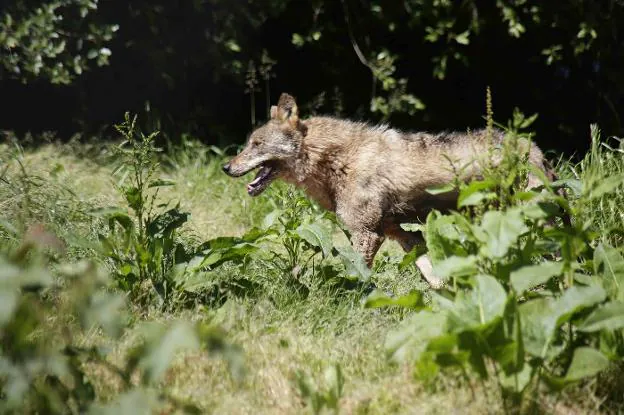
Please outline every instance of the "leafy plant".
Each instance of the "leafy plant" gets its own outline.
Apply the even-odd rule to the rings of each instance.
[[[58,0],[42,3],[36,8],[27,2],[18,0],[10,2],[0,17],[0,48],[3,52],[0,56],[0,63],[8,74],[25,82],[40,78],[47,80],[55,84],[69,84],[95,63],[99,66],[107,65],[111,52],[107,46],[120,26],[113,24],[102,24],[95,21],[91,16],[97,13],[98,6],[97,1],[85,0]]]
[[[312,261],[311,273],[324,280],[332,280],[336,282],[347,280],[362,282],[368,282],[371,272],[361,255],[354,251],[351,244],[343,244],[337,245],[334,236],[336,232],[343,232],[346,237],[350,237],[347,231],[341,227],[335,216],[328,212],[321,210],[299,193],[289,190],[275,190],[273,199],[276,205],[273,211],[265,219],[265,226],[268,232],[275,233],[278,237],[267,242],[277,244],[273,258],[273,264],[296,278],[289,281],[296,282],[297,278],[305,274]],[[335,260],[339,261],[345,273],[341,276],[335,267]],[[320,260],[316,264],[314,260],[320,256]]]
[[[239,350],[225,342],[223,333],[217,328],[200,323],[194,324],[183,322],[148,327],[142,342],[132,350],[126,361],[114,365],[107,357],[107,348],[98,344],[84,346],[84,335],[93,330],[101,330],[112,339],[119,339],[126,329],[128,320],[123,297],[110,291],[108,277],[91,261],[57,264],[54,273],[46,260],[46,252],[53,250],[60,254],[64,245],[56,236],[47,232],[40,226],[29,228],[17,249],[0,255],[0,413],[112,413],[113,409],[122,405],[129,413],[145,412],[165,406],[196,413],[200,410],[193,405],[175,398],[163,391],[157,392],[152,389],[161,379],[178,350],[199,349],[221,352],[227,357],[235,374],[241,374],[242,362]],[[121,395],[118,400],[106,405],[99,405],[96,390],[87,364],[94,365],[117,376],[121,382]],[[137,387],[131,380],[138,372],[142,383]]]
[[[339,411],[339,401],[342,396],[345,381],[340,365],[336,364],[327,367],[324,373],[324,381],[318,383],[308,374],[302,371],[296,371],[296,381],[299,391],[313,414],[320,414],[326,408],[337,414]]]
[[[425,379],[432,379],[441,369],[458,368],[465,373],[470,370],[483,380],[494,376],[508,412],[513,412],[521,408],[528,409],[528,397],[544,385],[555,391],[597,374],[624,356],[624,309],[622,305],[624,281],[624,258],[619,250],[596,240],[597,235],[587,224],[578,222],[564,226],[551,226],[563,214],[575,216],[577,209],[556,191],[553,184],[545,181],[540,192],[523,190],[522,179],[529,170],[526,159],[518,159],[518,153],[512,150],[517,143],[511,130],[506,141],[512,145],[504,151],[502,162],[494,173],[487,169],[483,179],[460,185],[458,204],[459,211],[444,215],[434,211],[428,216],[424,231],[435,274],[447,282],[447,288],[433,295],[433,305],[426,305],[418,298],[387,299],[378,293],[368,301],[369,306],[390,305],[409,306],[418,312],[387,337],[388,352],[396,359],[413,359],[416,363],[416,373]],[[598,184],[591,181],[582,183],[577,206],[589,204],[613,191],[624,182],[622,176],[602,177]],[[597,129],[593,128],[593,139],[598,140]]]
[[[104,255],[115,264],[114,276],[119,288],[130,293],[132,298],[137,299],[142,294],[141,287],[148,282],[160,298],[162,305],[167,305],[175,292],[170,273],[176,263],[185,261],[187,257],[183,245],[176,240],[177,232],[188,219],[189,213],[181,212],[179,204],[171,208],[168,203],[158,203],[158,192],[161,187],[174,185],[172,181],[153,178],[158,165],[157,156],[160,149],[155,146],[154,141],[158,132],[146,135],[136,129],[136,115],[132,120],[127,112],[124,122],[116,127],[125,139],[117,148],[117,153],[120,157],[119,166],[114,172],[120,177],[118,187],[127,205],[127,208],[111,207],[98,209],[92,213],[108,220],[109,235],[99,234]]]
[[[247,294],[258,288],[258,283],[245,277],[232,280],[224,280],[218,276],[226,265],[237,267],[244,273],[252,263],[275,271],[278,276],[282,276],[284,285],[305,296],[309,293],[309,284],[325,283],[355,285],[367,282],[371,274],[361,255],[355,252],[350,245],[335,245],[334,234],[338,228],[335,218],[315,206],[300,194],[284,187],[272,191],[274,208],[264,221],[263,228],[253,228],[241,237],[220,237],[204,242],[187,255],[188,260],[176,264],[172,277],[180,289],[207,299],[206,295],[220,303],[225,298],[223,293]]]

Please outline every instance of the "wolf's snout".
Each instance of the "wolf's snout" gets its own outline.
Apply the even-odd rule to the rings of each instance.
[[[222,166],[222,170],[227,174],[230,175],[230,171],[231,167],[230,161]]]

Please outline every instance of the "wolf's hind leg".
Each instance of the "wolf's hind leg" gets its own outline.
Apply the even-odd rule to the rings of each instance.
[[[443,280],[435,275],[433,271],[433,267],[430,259],[426,253],[418,258],[417,257],[416,264],[425,279],[433,289],[438,289],[443,288],[444,284]]]

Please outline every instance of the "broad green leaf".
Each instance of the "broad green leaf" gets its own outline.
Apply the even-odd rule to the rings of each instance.
[[[158,180],[154,180],[149,183],[148,188],[172,186],[176,184],[176,182],[171,180],[161,179],[156,179]]]
[[[372,272],[361,254],[357,252],[349,245],[349,246],[336,247],[339,257],[345,266],[346,272],[349,276],[353,276],[364,282],[368,280],[372,274]]]
[[[502,318],[507,300],[507,296],[505,291],[501,284],[493,277],[488,275],[479,275],[475,277],[475,286],[469,293],[459,292],[449,314],[449,331],[456,333],[471,330],[476,330],[485,328],[497,318]]]
[[[229,261],[241,261],[248,255],[260,249],[257,245],[249,243],[241,243],[230,247],[222,248],[214,251],[210,251],[205,257],[198,267],[194,268],[197,270],[204,269],[207,267],[214,268],[223,264]]]
[[[424,300],[422,292],[414,290],[412,290],[409,294],[394,298],[388,296],[381,291],[375,290],[367,297],[364,306],[367,308],[376,308],[394,306],[416,309],[421,309],[425,308]]]
[[[578,329],[585,332],[593,332],[603,330],[618,330],[624,328],[624,303],[619,301],[615,301],[607,303],[593,311],[580,325]]]
[[[584,378],[596,375],[597,374],[608,367],[609,363],[608,359],[601,353],[597,350],[587,347],[579,347],[574,350],[574,354],[572,360],[565,377],[565,380],[570,381],[577,381]]]
[[[89,212],[93,215],[97,217],[104,217],[108,219],[111,227],[113,226],[114,222],[117,222],[122,228],[128,232],[134,231],[134,223],[132,219],[128,214],[126,210],[116,207],[105,207],[107,208],[96,209]]]
[[[431,352],[440,353],[450,353],[456,348],[458,339],[456,334],[444,334],[431,339],[428,343],[427,347],[427,351]]]
[[[420,359],[417,360],[414,365],[414,376],[419,380],[425,383],[429,383],[433,382],[439,373],[440,369],[439,365],[434,361],[435,353],[425,352],[421,354]]]
[[[321,249],[324,257],[330,256],[333,247],[332,240],[332,232],[331,228],[325,227],[318,223],[314,223],[310,224],[302,224],[294,232],[311,245]]]
[[[124,188],[124,195],[128,204],[133,210],[138,211],[141,207],[145,201],[144,201],[141,193],[138,188],[134,186]]]
[[[521,334],[521,325],[514,321],[512,334],[513,336],[513,340],[506,335],[508,334],[501,333],[504,337],[489,339],[490,347],[492,351],[491,355],[507,375],[511,375],[520,371],[524,364],[524,349]],[[516,312],[516,319],[519,320],[519,316]]]
[[[466,197],[460,201],[458,201],[458,207],[474,206],[478,205],[484,201],[488,200],[492,200],[496,198],[496,193],[492,192],[475,192]]]
[[[473,297],[479,307],[481,324],[486,324],[498,317],[502,317],[505,310],[505,306],[507,301],[507,296],[503,286],[499,283],[497,279],[489,275],[479,275],[475,277],[476,283],[473,293]]]
[[[153,237],[160,238],[167,236],[176,229],[182,226],[189,219],[190,214],[186,212],[180,212],[177,208],[173,208],[156,216],[152,221],[147,224],[147,234]]]
[[[181,270],[177,270],[170,275],[170,280],[181,290],[188,292],[197,292],[208,289],[215,286],[218,277],[215,273],[220,271],[205,271],[207,272],[186,270],[182,264]]]
[[[458,206],[465,206],[465,200],[470,197],[474,194],[481,191],[486,190],[493,189],[497,184],[492,180],[474,180],[461,190],[458,196],[458,201],[457,199]]]
[[[263,218],[262,227],[263,229],[267,229],[271,227],[276,224],[280,224],[278,220],[279,218],[283,213],[284,212],[278,209],[274,209],[276,210],[273,210],[269,213]]]
[[[244,241],[250,243],[255,242],[266,237],[275,235],[274,231],[262,229],[255,227],[245,233],[241,238]]]
[[[519,372],[509,375],[508,375],[501,371],[499,374],[499,381],[501,385],[504,389],[513,393],[522,393],[528,385],[530,381],[532,376],[533,370],[529,364],[524,364],[522,368]]]
[[[193,326],[187,322],[181,321],[175,323],[167,328],[154,326],[148,327],[147,337],[145,345],[143,349],[144,352],[139,359],[139,366],[144,370],[143,379],[143,384],[154,384],[160,380],[168,368],[170,363],[175,357],[177,352],[181,350],[194,350],[199,348],[200,344]]]
[[[465,359],[470,365],[471,369],[484,379],[488,378],[488,373],[485,360],[487,347],[486,341],[484,339],[483,333],[473,330],[466,330],[458,334],[458,340],[459,348],[468,352]]]
[[[460,232],[460,228],[457,222],[465,219],[459,215],[441,215],[438,211],[433,211],[427,216],[425,238],[429,256],[433,264],[434,264],[452,255],[467,256],[467,252],[465,246],[465,236]],[[472,226],[470,225],[462,224],[464,226]]]
[[[518,191],[520,192],[516,192],[512,195],[512,199],[519,202],[527,202],[532,200],[541,194],[535,191]],[[526,205],[529,206],[533,206],[533,204],[529,204],[531,205]]]
[[[549,360],[555,357],[561,352],[561,348],[551,345],[556,329],[568,320],[577,312],[601,302],[606,298],[606,294],[600,286],[574,286],[565,291],[561,297],[555,300],[551,298],[542,298],[534,299],[522,304],[518,307],[521,319],[522,337],[526,351],[531,355]]]
[[[434,186],[425,189],[426,192],[430,194],[435,195],[446,193],[453,191],[455,189],[455,185],[451,183],[450,183],[442,185]]]
[[[606,293],[603,288],[597,285],[590,286],[574,286],[566,290],[562,296],[555,301],[553,316],[556,320],[557,327],[558,326],[569,320],[573,314],[581,310],[595,305],[602,302],[606,299]]]
[[[553,217],[558,215],[560,211],[559,205],[553,202],[539,202],[535,203],[531,203],[521,207],[523,215],[529,219],[534,220],[545,219]]]
[[[204,249],[208,248],[211,250],[217,250],[229,248],[234,246],[244,241],[240,238],[236,237],[218,237],[203,243],[199,249]]]
[[[404,254],[402,259],[399,265],[399,272],[404,270],[411,265],[415,264],[418,258],[426,252],[426,246],[423,244],[419,244],[413,248],[410,252]]]
[[[554,188],[566,187],[571,190],[574,196],[577,197],[581,195],[583,187],[581,180],[577,179],[569,178],[567,179],[561,179],[556,181],[551,184]]]
[[[466,257],[452,256],[441,261],[434,265],[433,269],[435,276],[444,280],[445,280],[451,277],[461,277],[475,275],[478,271],[477,263],[478,259],[474,254]]]
[[[553,277],[561,274],[563,269],[563,262],[544,262],[536,265],[525,266],[511,272],[510,277],[511,284],[516,292],[521,293],[526,290],[545,283]]]
[[[498,259],[504,257],[508,251],[517,241],[520,236],[529,230],[524,223],[523,217],[519,209],[511,209],[505,212],[497,211],[489,211],[485,213],[480,228],[484,233],[480,236],[484,245],[481,248],[481,253],[489,258]]]
[[[555,331],[556,319],[554,315],[554,301],[550,298],[538,298],[526,302],[518,306],[518,310],[522,329],[522,339],[525,349],[530,355],[543,358],[547,357],[549,347]]]
[[[618,250],[606,244],[599,244],[594,251],[594,259],[593,261],[595,274],[604,276],[604,285],[610,296],[624,302],[624,258]]]
[[[422,352],[426,350],[427,345],[430,340],[446,333],[446,316],[444,312],[434,312],[423,310],[414,314],[406,320],[402,321],[398,328],[390,331],[386,337],[385,348],[388,354],[394,361],[401,362],[418,360]]]
[[[399,226],[404,230],[405,230],[409,232],[424,232],[426,228],[424,224],[416,223],[403,223]]]

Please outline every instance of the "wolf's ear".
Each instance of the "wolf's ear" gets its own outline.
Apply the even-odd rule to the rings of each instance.
[[[299,120],[298,113],[298,108],[295,99],[290,94],[282,93],[280,97],[276,108],[274,105],[271,109],[271,118],[276,118],[282,121],[287,121],[293,125],[293,126],[297,126]]]

